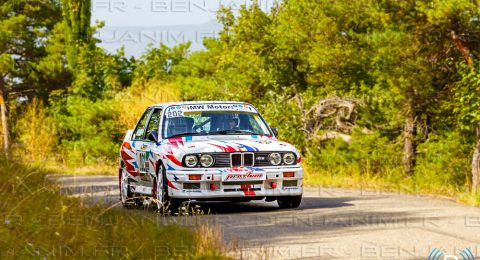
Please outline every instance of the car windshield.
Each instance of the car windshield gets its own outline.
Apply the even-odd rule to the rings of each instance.
[[[270,135],[269,128],[259,114],[255,112],[241,111],[193,111],[189,112],[179,111],[171,111],[167,110],[164,117],[163,138],[169,138],[181,136],[210,135]]]

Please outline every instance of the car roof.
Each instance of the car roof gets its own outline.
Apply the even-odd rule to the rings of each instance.
[[[184,105],[203,104],[243,104],[252,105],[246,102],[230,101],[184,101],[182,102],[175,102],[163,103],[155,104],[148,107],[151,108],[165,108],[169,106],[176,105]]]

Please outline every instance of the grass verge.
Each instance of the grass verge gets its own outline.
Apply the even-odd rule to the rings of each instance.
[[[173,224],[164,224],[138,217],[128,211],[106,209],[99,206],[87,207],[78,199],[61,196],[57,187],[45,179],[46,171],[36,167],[22,165],[0,157],[0,259],[49,258],[65,258],[70,257],[83,259],[100,258],[144,258],[148,259],[157,258],[203,259],[224,258],[218,235],[214,232],[209,232],[209,227],[201,226],[190,228],[180,226]]]
[[[394,170],[385,172],[381,175],[375,174],[361,174],[357,171],[350,169],[343,169],[343,171],[334,172],[310,166],[305,162],[304,167],[305,172],[304,179],[305,186],[317,186],[339,188],[344,188],[392,192],[398,192],[406,194],[413,194],[432,195],[436,197],[446,197],[454,199],[458,202],[473,206],[480,206],[480,193],[470,193],[465,189],[451,184],[433,180],[436,176],[430,176],[418,175],[410,177],[406,177],[401,173]]]

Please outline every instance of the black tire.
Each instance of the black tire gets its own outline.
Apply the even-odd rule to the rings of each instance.
[[[302,195],[298,195],[300,196],[291,196],[279,197],[277,200],[278,206],[281,208],[298,208],[301,203],[302,199]]]
[[[124,198],[124,192],[122,188],[123,182],[122,183],[122,178],[124,178],[123,174],[125,173],[126,169],[124,169],[124,165],[122,162],[119,174],[119,181],[120,199],[124,208],[131,209],[138,207],[138,199],[136,199],[130,189],[129,180],[127,176],[123,181],[126,181],[126,185],[125,196]]]
[[[157,206],[157,209],[163,214],[167,214],[169,210],[172,213],[178,212],[178,210],[181,205],[182,201],[177,199],[171,198],[168,194],[168,180],[167,180],[165,167],[160,163],[158,167],[157,168],[157,176],[154,181],[154,185],[158,185],[157,184],[156,178],[162,178],[162,191],[163,197],[162,201],[164,202],[162,207],[161,208]]]

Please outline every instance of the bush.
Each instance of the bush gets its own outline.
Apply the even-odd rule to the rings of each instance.
[[[460,133],[455,131],[442,135],[435,133],[431,133],[427,142],[421,143],[418,147],[418,152],[414,176],[407,176],[403,173],[402,162],[401,140],[393,142],[377,133],[369,134],[363,134],[356,128],[352,135],[352,143],[347,143],[340,139],[331,140],[322,144],[318,149],[310,146],[305,162],[305,184],[310,185],[318,185],[327,186],[396,191],[419,194],[433,194],[456,197],[461,201],[473,205],[480,205],[479,194],[470,194],[467,188],[471,185],[470,174],[471,142]]]
[[[458,132],[447,132],[442,135],[435,133],[430,135],[428,141],[419,145],[418,148],[419,153],[417,160],[416,172],[414,176],[414,181],[418,184],[420,189],[428,191],[434,191],[448,195],[453,195],[459,191],[464,192],[471,183],[470,179],[471,143],[470,143]]]
[[[334,173],[357,173],[361,175],[371,175],[384,176],[393,171],[401,171],[401,147],[399,142],[392,142],[387,138],[382,136],[377,132],[370,134],[363,134],[360,129],[355,128],[352,134],[351,143],[347,143],[341,139],[336,139],[322,143],[316,147],[311,145],[309,147],[308,159],[310,166]]]
[[[56,160],[56,145],[58,140],[56,123],[53,118],[47,115],[43,102],[35,98],[24,110],[21,117],[16,122],[14,131],[17,135],[17,139],[20,147],[17,147],[15,155],[17,154],[27,161],[35,161]]]
[[[117,115],[113,105],[113,100],[107,99],[94,101],[77,95],[70,95],[64,100],[54,103],[50,109],[50,114],[58,126],[59,157],[68,165],[73,166],[79,166],[102,163],[109,160],[111,161],[115,159],[119,148],[121,138],[123,134],[116,119]]]
[[[280,139],[293,143],[300,151],[306,146],[306,142],[301,123],[302,119],[302,116],[295,101],[289,101],[289,97],[274,94],[273,92],[268,92],[264,101],[254,104],[271,127],[276,127],[278,130]]]

